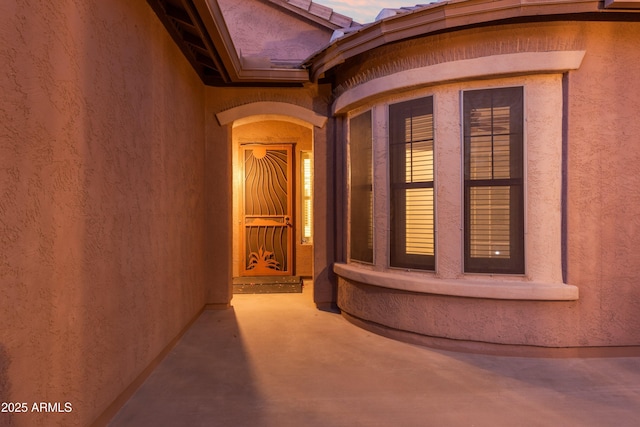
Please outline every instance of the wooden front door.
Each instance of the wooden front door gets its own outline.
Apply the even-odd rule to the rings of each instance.
[[[244,168],[243,176],[244,182],[242,227],[243,233],[243,265],[241,269],[241,276],[258,276],[291,275],[293,271],[292,264],[293,223],[292,212],[292,145],[243,145],[242,150],[242,157]]]

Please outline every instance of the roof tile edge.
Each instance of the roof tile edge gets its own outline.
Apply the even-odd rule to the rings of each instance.
[[[311,0],[283,0],[288,4],[303,11],[325,20],[335,25],[345,28],[347,28],[353,25],[358,25],[351,17],[335,12],[332,8],[316,3]]]

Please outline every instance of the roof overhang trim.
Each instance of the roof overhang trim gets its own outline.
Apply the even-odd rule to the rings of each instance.
[[[541,0],[454,0],[431,4],[407,13],[401,14],[364,26],[358,31],[347,34],[311,57],[305,62],[311,73],[311,80],[316,81],[331,69],[360,54],[390,43],[445,31],[484,25],[488,25],[493,22],[506,22],[527,19],[538,19],[542,16],[563,16],[593,13],[614,13],[619,11],[604,9],[602,1],[594,0],[557,0],[553,1]],[[614,2],[640,2],[640,0],[607,0]]]
[[[222,62],[229,75],[230,79],[233,83],[304,83],[309,81],[309,75],[307,69],[281,68],[244,68],[242,59],[237,53],[223,15],[217,1],[203,0],[193,0],[194,5],[220,56]]]
[[[333,108],[333,114],[343,114],[373,98],[435,84],[481,78],[486,78],[519,75],[528,75],[550,73],[561,73],[579,68],[585,55],[586,50],[574,51],[527,52],[489,56],[443,63],[408,70],[371,80],[345,92],[334,101]]]

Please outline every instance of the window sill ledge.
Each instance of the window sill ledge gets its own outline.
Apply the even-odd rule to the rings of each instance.
[[[504,281],[493,279],[444,279],[429,277],[414,277],[396,272],[386,272],[374,271],[350,264],[336,263],[333,271],[340,277],[369,285],[412,292],[472,298],[511,300],[566,301],[578,300],[578,288],[572,285],[530,282]]]

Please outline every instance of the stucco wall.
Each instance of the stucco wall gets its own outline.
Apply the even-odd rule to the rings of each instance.
[[[568,85],[569,101],[568,195],[568,281],[581,287],[581,293],[576,333],[582,345],[640,345],[640,246],[640,121],[637,116],[640,111],[640,52],[636,42],[640,36],[640,23],[595,23],[585,26],[584,35],[588,48],[583,65],[578,71],[569,75]]]
[[[335,94],[339,95],[343,92],[370,80],[400,72],[400,71],[456,61],[523,52],[543,52],[580,50],[584,48],[585,39],[582,34],[584,28],[581,24],[572,22],[543,22],[537,23],[512,24],[499,26],[476,28],[451,32],[390,44],[371,51],[364,52],[354,60],[337,66]],[[402,55],[397,54],[401,51]]]
[[[636,249],[640,241],[640,206],[637,189],[640,184],[638,138],[640,123],[634,117],[640,109],[640,102],[635,94],[640,87],[637,70],[640,63],[640,54],[633,44],[640,34],[638,23],[566,23],[562,22],[515,25],[462,31],[401,44],[407,53],[401,62],[386,48],[365,55],[358,64],[345,64],[341,69],[347,73],[338,94],[366,81],[348,73],[363,72],[362,63],[370,70],[368,76],[390,75],[403,69],[450,61],[524,51],[586,50],[584,60],[578,69],[567,72],[568,117],[567,146],[566,228],[562,231],[555,220],[550,226],[567,237],[563,244],[567,255],[565,266],[566,283],[580,288],[577,301],[531,301],[457,297],[374,287],[344,278],[339,281],[338,305],[348,314],[390,330],[405,331],[425,336],[489,343],[550,347],[640,346],[640,288],[637,283],[640,276],[640,260]],[[562,254],[556,240],[527,246],[527,276],[533,272],[538,277],[561,279]],[[542,229],[539,219],[548,216],[560,219],[563,206],[555,190],[551,198],[527,197],[528,225]],[[535,126],[558,125],[556,118],[544,119],[542,114],[534,122],[527,118],[529,166],[527,181],[530,189],[545,180],[536,176],[548,162],[534,164],[541,141],[535,142],[531,133]],[[556,255],[552,264],[545,262],[547,243]],[[535,103],[544,112],[544,101],[528,95],[527,104]],[[444,270],[436,274],[462,275],[460,265],[452,271]],[[554,184],[559,191],[563,188],[556,182],[563,177],[556,172]],[[361,109],[378,102],[371,96]],[[539,257],[532,265],[532,251]],[[493,80],[477,85],[501,83]],[[528,234],[527,241],[539,237]],[[439,239],[445,239],[440,228]],[[497,276],[486,280],[502,280]],[[409,91],[401,96],[413,96]]]
[[[0,167],[0,402],[27,402],[30,410],[33,402],[71,403],[72,413],[0,414],[0,424],[22,426],[85,426],[94,421],[188,323],[204,305],[204,190],[204,87],[145,1],[62,0],[53,2],[30,2],[10,0],[0,3]]]

